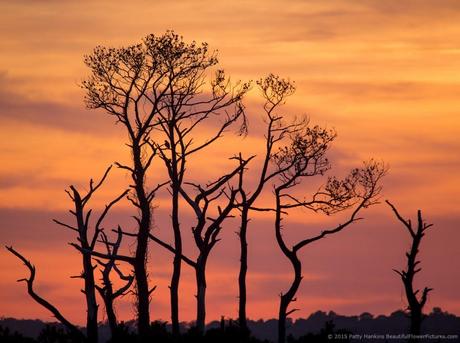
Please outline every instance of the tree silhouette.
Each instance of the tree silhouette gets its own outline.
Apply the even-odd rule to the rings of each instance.
[[[290,262],[294,270],[294,278],[288,290],[280,295],[280,301],[278,323],[278,343],[284,343],[286,338],[286,318],[298,309],[288,309],[296,294],[302,279],[302,265],[297,253],[304,247],[312,243],[343,230],[351,224],[361,219],[356,216],[363,209],[375,204],[381,188],[379,182],[385,173],[385,165],[372,161],[366,162],[362,168],[356,168],[344,179],[340,180],[335,177],[329,177],[327,183],[310,197],[301,199],[293,195],[294,188],[305,178],[324,174],[331,167],[325,153],[336,136],[335,132],[315,126],[311,128],[306,123],[303,129],[289,135],[287,144],[272,155],[272,160],[279,172],[279,183],[274,190],[276,202],[275,228],[276,240],[281,250]],[[344,223],[330,229],[323,230],[320,234],[299,241],[290,248],[282,236],[282,220],[289,210],[298,207],[330,215],[353,207],[352,212]]]
[[[411,249],[406,253],[407,261],[407,266],[405,270],[394,270],[401,278],[403,283],[408,303],[409,316],[411,321],[410,326],[410,332],[414,335],[420,335],[421,331],[421,325],[424,318],[423,309],[428,298],[428,293],[433,289],[426,287],[424,288],[420,297],[418,297],[419,290],[414,288],[413,283],[415,275],[422,270],[419,266],[420,262],[417,258],[422,238],[424,237],[426,230],[433,226],[433,224],[428,224],[423,220],[421,210],[417,210],[417,229],[414,228],[410,219],[404,219],[393,204],[386,200],[386,202],[391,208],[397,218],[404,226],[408,231],[412,239]],[[410,341],[417,342],[418,338],[412,337]]]
[[[186,177],[186,165],[195,153],[199,152],[218,140],[227,128],[242,117],[244,130],[244,114],[241,99],[248,89],[248,85],[239,83],[232,85],[221,70],[217,71],[214,78],[208,81],[207,71],[218,64],[216,52],[209,52],[206,42],[199,45],[194,42],[187,44],[177,35],[173,33],[168,33],[169,41],[158,52],[162,56],[161,61],[164,65],[164,73],[162,84],[168,85],[154,120],[155,127],[161,134],[155,134],[155,141],[164,143],[155,143],[158,153],[168,172],[171,197],[171,224],[174,235],[174,257],[170,288],[171,302],[171,318],[173,335],[179,335],[179,303],[178,294],[181,270],[182,240],[180,225],[180,190]],[[193,135],[202,125],[209,125],[215,118],[225,117],[209,138],[199,143]],[[209,91],[205,86],[209,85]]]
[[[132,275],[126,275],[118,268],[115,257],[106,262],[99,260],[96,261],[103,267],[101,271],[102,277],[102,286],[95,285],[104,302],[107,316],[107,320],[110,328],[112,340],[118,342],[119,340],[118,336],[120,331],[114,308],[114,303],[115,299],[126,294],[133,282],[134,278]],[[118,227],[117,234],[117,239],[114,243],[109,242],[107,235],[103,232],[101,232],[101,241],[105,244],[107,253],[109,255],[116,256],[121,244],[123,235],[120,227]],[[114,290],[110,275],[112,271],[116,272],[119,278],[126,282],[123,286],[116,290]]]
[[[78,243],[69,243],[73,246],[81,253],[83,270],[80,275],[71,277],[84,279],[84,288],[81,292],[85,295],[87,312],[86,329],[86,341],[90,343],[98,343],[98,306],[96,298],[96,286],[94,274],[94,267],[92,263],[92,255],[99,236],[103,232],[102,224],[113,205],[120,201],[128,193],[125,191],[107,205],[94,222],[94,226],[91,231],[91,221],[92,209],[86,210],[86,206],[94,194],[102,185],[106,179],[112,167],[110,166],[99,181],[95,183],[93,179],[90,180],[89,187],[89,191],[83,194],[73,185],[66,192],[74,204],[74,208],[69,211],[75,218],[75,224],[68,224],[55,219],[53,221],[58,224],[77,233],[77,239]],[[58,309],[36,294],[33,289],[33,284],[35,276],[35,267],[24,257],[11,247],[6,247],[9,251],[22,260],[29,269],[30,273],[29,279],[21,279],[21,281],[26,281],[28,285],[28,292],[33,299],[53,313],[56,318],[65,325],[68,330],[75,336],[81,338],[84,334],[59,313]]]
[[[149,35],[139,44],[120,49],[99,47],[84,60],[93,73],[82,85],[87,92],[87,104],[89,108],[103,108],[127,128],[133,160],[133,166],[118,164],[119,167],[132,173],[135,198],[130,198],[134,206],[141,210],[138,218],[137,247],[135,257],[135,272],[138,302],[139,331],[146,332],[149,321],[149,295],[152,290],[148,288],[147,276],[145,265],[152,214],[151,205],[157,187],[148,192],[145,185],[146,173],[157,151],[164,162],[169,176],[169,181],[160,185],[170,184],[172,198],[171,215],[175,254],[170,288],[171,298],[171,318],[174,335],[179,333],[179,311],[178,294],[181,266],[182,242],[179,219],[179,190],[184,178],[186,161],[189,156],[207,147],[221,136],[225,129],[241,117],[243,112],[240,100],[249,87],[245,84],[231,85],[221,70],[217,71],[215,78],[211,82],[209,97],[202,94],[207,69],[217,64],[216,54],[208,52],[207,44],[186,43],[171,30],[161,36]],[[226,117],[214,135],[201,144],[192,144],[191,133],[208,119],[225,113]],[[158,129],[163,135],[164,143],[153,142],[151,135],[153,129]]]
[[[238,233],[240,244],[240,266],[238,279],[239,293],[238,321],[240,328],[247,331],[247,323],[246,304],[247,300],[246,279],[248,264],[248,248],[247,233],[250,216],[250,211],[263,211],[264,209],[256,208],[254,204],[261,194],[265,186],[269,181],[274,179],[281,171],[278,170],[270,171],[270,161],[274,147],[279,142],[287,135],[292,134],[301,128],[303,123],[302,121],[292,124],[286,125],[281,114],[276,113],[280,106],[284,104],[287,98],[294,93],[295,88],[292,83],[273,74],[269,74],[268,76],[257,81],[258,88],[261,92],[264,102],[263,108],[266,127],[265,137],[265,150],[262,157],[261,167],[258,171],[257,180],[256,184],[251,187],[245,183],[244,175],[244,169],[241,169],[239,174],[239,194],[241,199],[238,208],[240,211],[240,227]]]
[[[129,141],[128,145],[131,153],[132,163],[128,165],[117,163],[118,167],[128,171],[132,178],[132,191],[128,198],[139,213],[135,218],[137,223],[136,242],[136,249],[132,258],[121,258],[133,265],[136,285],[138,328],[140,334],[145,338],[148,334],[150,323],[150,314],[149,310],[150,296],[154,288],[149,288],[148,275],[146,267],[149,236],[151,230],[152,212],[152,203],[158,186],[149,190],[146,184],[146,175],[156,154],[156,148],[149,136],[154,124],[154,119],[160,109],[164,106],[163,101],[167,96],[169,85],[164,83],[164,77],[167,72],[165,56],[162,52],[167,51],[174,38],[172,32],[159,37],[152,35],[147,36],[140,44],[119,48],[108,48],[99,46],[94,49],[93,53],[85,57],[85,62],[92,74],[82,83],[82,87],[86,92],[86,103],[88,108],[93,109],[102,108],[125,127]],[[104,253],[98,256],[104,258]]]
[[[241,172],[253,157],[244,159],[240,156],[232,158],[239,161],[239,165],[229,173],[204,186],[199,184],[188,182],[187,185],[191,186],[195,191],[195,196],[191,195],[192,192],[184,187],[180,187],[180,193],[196,215],[196,221],[192,225],[192,230],[194,241],[198,249],[198,256],[194,260],[181,253],[181,259],[186,263],[195,269],[195,273],[197,290],[196,328],[199,334],[204,334],[206,314],[206,267],[209,255],[212,250],[220,239],[219,235],[222,229],[223,222],[230,216],[231,212],[237,205],[236,199],[239,189],[228,184],[232,179]],[[153,241],[175,254],[177,253],[174,248],[151,233],[150,237]]]
[[[19,281],[26,281],[29,295],[54,315],[76,339],[98,343],[98,314],[97,291],[103,300],[113,341],[123,341],[129,336],[143,343],[153,338],[180,341],[179,291],[182,261],[194,269],[196,282],[196,326],[183,339],[202,340],[224,339],[224,332],[239,340],[250,341],[246,310],[247,300],[248,244],[247,234],[251,217],[255,211],[274,212],[274,227],[277,244],[292,266],[294,275],[287,291],[280,294],[278,321],[278,343],[285,343],[287,317],[298,309],[290,308],[302,281],[302,264],[298,253],[306,246],[343,230],[360,219],[361,211],[376,203],[381,190],[380,182],[386,171],[384,164],[372,160],[353,170],[344,178],[328,177],[322,186],[307,196],[299,196],[298,186],[305,180],[324,176],[331,167],[326,155],[337,134],[333,131],[310,125],[307,116],[286,120],[278,110],[295,91],[294,83],[271,74],[256,83],[263,97],[264,145],[257,171],[253,169],[256,181],[248,181],[247,173],[256,156],[243,157],[241,151],[230,158],[236,165],[213,176],[215,180],[206,183],[193,180],[187,171],[195,156],[215,143],[234,125],[240,135],[247,135],[246,115],[243,100],[250,88],[250,83],[232,82],[218,66],[217,53],[209,51],[206,43],[186,42],[171,30],[160,36],[148,35],[138,44],[117,48],[97,46],[84,60],[90,72],[81,86],[84,90],[88,109],[104,109],[125,131],[131,160],[127,163],[115,162],[116,167],[130,173],[129,189],[124,191],[104,208],[95,219],[92,209],[88,209],[89,202],[105,181],[112,167],[108,168],[98,182],[89,181],[89,191],[83,192],[73,185],[66,191],[72,202],[73,223],[53,220],[58,224],[77,233],[76,241],[70,244],[82,254],[82,273],[75,277],[83,279],[87,311],[86,334],[65,318],[56,307],[40,296],[34,291],[35,266],[12,247],[6,248],[29,268],[30,276]],[[239,211],[239,237],[240,259],[238,282],[239,293],[238,310],[238,325],[205,334],[206,315],[207,265],[211,253],[221,238],[221,232],[228,218],[233,217]],[[172,335],[166,331],[166,323],[150,323],[150,297],[156,286],[151,286],[147,266],[150,239],[174,255],[170,287],[170,302]],[[430,288],[425,288],[419,300],[412,286],[413,277],[418,271],[416,258],[420,242],[425,230],[431,226],[424,223],[419,210],[417,231],[399,215],[395,207],[388,202],[399,220],[407,227],[413,239],[412,249],[407,254],[408,270],[397,271],[405,285],[412,321],[411,332],[419,334],[423,308]],[[299,208],[330,215],[345,211],[343,223],[290,245],[283,235],[283,222],[292,210]],[[173,243],[161,240],[152,229],[154,201],[157,191],[164,186],[171,195],[170,212]],[[109,239],[102,226],[111,208],[126,197],[136,211],[134,231],[115,225],[116,238]],[[118,323],[115,308],[115,300],[127,293],[135,285],[138,338],[128,327]],[[182,232],[184,225],[190,226],[197,254],[191,257],[184,253]],[[155,186],[148,184],[155,159],[166,169],[167,179]],[[270,182],[273,189],[275,208],[264,208],[256,205]],[[122,244],[124,235],[135,238],[132,253],[124,254]],[[181,223],[182,214],[191,210],[194,216],[190,223]],[[100,266],[101,284],[96,283],[95,269]],[[122,263],[128,263],[132,274],[123,273]],[[114,286],[117,279],[123,283],[120,288]],[[204,131],[209,133],[207,137],[199,139]]]
[[[75,224],[64,223],[55,219],[54,222],[77,233],[77,237],[78,243],[70,243],[81,252],[83,270],[80,275],[73,278],[82,278],[84,282],[83,294],[85,294],[87,310],[87,318],[86,325],[88,342],[94,343],[98,343],[98,306],[96,298],[96,286],[94,274],[94,267],[92,263],[92,254],[102,229],[101,225],[112,206],[126,196],[127,190],[107,205],[95,222],[94,228],[92,231],[92,236],[90,236],[90,222],[92,213],[92,209],[86,211],[85,207],[88,203],[94,194],[102,185],[106,179],[112,167],[111,165],[105,172],[100,181],[96,183],[91,179],[89,185],[89,191],[85,194],[81,194],[75,186],[71,185],[70,190],[66,190],[67,193],[74,205],[74,209],[69,211],[75,218]]]

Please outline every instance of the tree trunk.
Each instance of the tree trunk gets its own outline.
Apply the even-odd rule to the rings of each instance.
[[[404,281],[406,293],[407,298],[409,303],[410,319],[410,333],[413,335],[420,335],[421,331],[421,324],[423,319],[422,316],[422,309],[416,296],[416,293],[414,292],[412,283],[414,274],[413,275],[414,266],[408,269],[407,279]],[[415,338],[411,338],[409,341],[414,343],[420,341]]]
[[[286,320],[289,313],[288,308],[293,300],[302,280],[301,269],[301,263],[294,251],[288,257],[293,267],[295,275],[293,280],[289,289],[286,293],[281,295],[280,299],[280,303],[278,325],[278,343],[285,343],[286,335]],[[293,312],[294,310],[290,310]]]
[[[104,297],[104,302],[106,310],[107,318],[108,323],[110,328],[112,341],[117,341],[118,328],[118,324],[115,313],[113,305],[113,300],[109,297]]]
[[[83,209],[84,205],[79,193],[74,187],[73,189],[73,197],[75,205],[75,214],[77,222],[78,231],[80,244],[82,249],[82,258],[83,272],[82,276],[84,280],[84,292],[86,301],[87,309],[86,332],[88,343],[98,343],[98,322],[97,324],[98,307],[96,299],[95,288],[94,269],[92,263],[91,248],[88,242],[88,224],[84,219]]]
[[[285,342],[286,332],[286,324],[287,314],[286,316],[288,304],[285,301],[282,296],[280,299],[280,303],[278,321],[278,343],[283,343]]]
[[[411,311],[410,317],[411,323],[410,329],[412,335],[420,335],[421,333],[422,314],[421,311]],[[414,338],[409,341],[411,342],[419,342],[419,339],[415,338]]]
[[[133,159],[135,172],[133,176],[135,184],[135,189],[140,211],[140,216],[135,257],[134,268],[137,291],[137,304],[138,326],[138,330],[141,337],[145,337],[148,335],[150,323],[149,302],[150,302],[149,295],[148,277],[146,269],[146,265],[148,248],[148,243],[151,220],[151,209],[145,193],[144,185],[145,171],[142,162],[141,150],[139,146],[138,142],[133,142]]]
[[[246,278],[248,266],[247,265],[248,252],[247,235],[248,213],[248,208],[243,206],[241,217],[241,225],[239,234],[240,242],[240,267],[238,280],[239,288],[239,315],[238,319],[239,321],[239,325],[242,330],[247,330],[246,302],[247,301]]]
[[[86,298],[87,308],[87,326],[86,324],[88,343],[98,343],[98,323],[97,319],[98,315],[98,307],[96,299],[95,288],[95,283],[91,255],[90,253],[83,253],[84,278],[85,284],[84,290]]]
[[[174,336],[179,336],[180,332],[179,319],[179,301],[178,296],[181,268],[182,258],[181,260],[182,252],[182,243],[179,220],[178,207],[179,207],[178,200],[179,196],[178,189],[174,184],[173,187],[172,222],[174,234],[174,242],[175,252],[173,264],[173,271],[171,279],[170,293],[171,301],[171,314],[172,332]]]
[[[180,183],[178,169],[178,165],[176,153],[176,147],[174,125],[175,125],[173,121],[169,126],[169,134],[171,153],[171,167],[170,176],[172,183],[172,211],[171,215],[172,219],[172,225],[174,236],[174,243],[175,253],[173,263],[173,270],[171,278],[170,291],[171,313],[172,332],[175,337],[180,336],[179,315],[179,287],[181,271],[182,255],[182,243],[179,219],[179,195]]]
[[[278,321],[278,343],[285,343],[286,335],[286,320],[289,314],[295,311],[295,309],[288,311],[288,307],[293,300],[302,280],[302,276],[301,263],[297,256],[296,251],[290,249],[286,246],[281,233],[282,227],[281,223],[282,219],[281,214],[281,206],[279,189],[275,189],[276,201],[275,230],[275,234],[277,242],[284,255],[288,258],[294,270],[294,278],[289,289],[285,294],[281,294]]]
[[[147,276],[145,264],[145,258],[146,244],[143,244],[143,242],[139,242],[137,247],[136,256],[136,260],[134,266],[135,277],[136,281],[137,295],[137,300],[138,330],[140,335],[144,337],[148,335],[150,321],[149,310],[149,293]]]
[[[413,287],[413,282],[416,272],[416,267],[417,265],[416,258],[419,251],[419,247],[421,242],[422,236],[422,232],[418,232],[413,236],[413,240],[410,253],[407,254],[408,262],[406,277],[403,281],[405,288],[406,296],[408,301],[410,314],[410,333],[413,335],[420,335],[421,331],[422,313],[422,309],[418,299],[417,298],[417,293]],[[412,338],[408,341],[413,342],[419,342],[419,340],[415,338]]]
[[[197,292],[196,299],[197,297],[197,302],[196,327],[199,333],[203,334],[205,331],[206,309],[205,299],[206,295],[206,277],[205,275],[206,259],[202,259],[200,255],[196,268],[196,274]]]

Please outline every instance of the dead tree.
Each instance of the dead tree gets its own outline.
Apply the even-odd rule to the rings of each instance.
[[[220,239],[219,237],[224,221],[231,216],[231,212],[237,205],[236,197],[239,193],[238,187],[233,187],[229,185],[230,181],[240,173],[246,166],[253,157],[245,159],[239,157],[231,158],[239,161],[239,165],[231,172],[204,186],[195,183],[187,182],[186,184],[193,187],[196,191],[194,196],[190,194],[191,192],[183,187],[180,188],[180,194],[192,209],[196,216],[196,222],[192,227],[193,238],[198,250],[197,258],[193,259],[181,254],[181,259],[186,263],[195,269],[196,285],[197,289],[196,300],[196,327],[199,333],[204,333],[206,316],[206,268],[209,255],[212,250]],[[175,248],[152,234],[149,237],[156,243],[170,251],[171,253],[176,254]],[[222,207],[219,203],[223,203]]]
[[[240,329],[247,330],[247,323],[246,304],[247,300],[246,279],[248,264],[248,248],[247,233],[251,210],[262,210],[254,207],[254,204],[258,199],[267,183],[279,174],[279,170],[270,171],[270,161],[275,145],[282,140],[287,135],[292,134],[302,128],[306,118],[288,125],[283,120],[283,116],[277,113],[279,107],[283,105],[288,97],[294,93],[295,87],[292,83],[275,75],[271,74],[266,77],[258,81],[257,84],[262,94],[264,101],[263,109],[264,113],[264,121],[266,125],[265,142],[265,150],[261,160],[261,165],[257,177],[257,181],[250,191],[244,181],[244,169],[240,169],[239,182],[239,187],[241,199],[238,208],[240,211],[240,227],[238,233],[240,244],[240,266],[238,279],[239,293],[239,298],[238,317]]]
[[[73,243],[74,246],[78,246],[82,256],[82,264],[83,270],[80,275],[73,277],[84,279],[84,288],[82,291],[86,298],[87,314],[87,319],[86,323],[88,342],[97,343],[98,339],[98,306],[96,298],[96,286],[94,274],[94,267],[92,263],[92,254],[99,236],[102,231],[102,223],[112,206],[126,196],[127,190],[107,205],[95,222],[93,230],[90,230],[90,222],[92,213],[92,209],[86,210],[86,206],[94,194],[101,186],[111,169],[111,165],[105,172],[100,181],[96,183],[91,179],[89,185],[89,191],[85,194],[81,194],[73,184],[67,192],[75,207],[70,212],[75,218],[75,224],[64,223],[55,219],[56,223],[77,233],[77,238],[78,244]]]
[[[55,318],[64,325],[64,326],[77,342],[81,342],[86,341],[86,338],[82,332],[78,328],[62,315],[60,311],[54,306],[35,292],[34,287],[34,282],[36,274],[36,270],[34,265],[22,255],[18,252],[12,247],[5,246],[7,250],[20,259],[29,270],[30,274],[29,278],[18,279],[18,282],[26,282],[28,294],[32,297],[32,299],[52,313]]]
[[[421,211],[418,209],[417,216],[417,227],[414,228],[410,219],[404,219],[400,214],[394,205],[387,200],[386,202],[391,208],[396,217],[404,226],[408,231],[412,239],[411,249],[406,253],[407,261],[407,266],[405,270],[394,270],[401,278],[405,291],[408,304],[409,317],[411,322],[410,327],[410,333],[413,335],[420,335],[421,331],[421,325],[424,318],[423,309],[428,298],[428,293],[433,289],[426,287],[424,288],[420,297],[418,295],[420,291],[419,289],[414,289],[413,283],[415,275],[422,270],[419,266],[420,262],[417,258],[422,238],[424,237],[426,230],[433,226],[433,224],[428,224],[423,220]],[[411,341],[418,342],[418,338],[411,338]]]
[[[364,168],[354,169],[345,179],[341,180],[334,177],[329,177],[327,183],[317,191],[309,198],[300,198],[294,195],[295,188],[306,177],[322,176],[331,167],[325,153],[336,136],[334,132],[316,126],[312,128],[305,126],[305,128],[290,135],[288,144],[272,155],[272,161],[279,172],[279,183],[274,189],[276,204],[275,211],[275,233],[277,242],[282,252],[289,259],[294,271],[294,278],[288,290],[280,295],[280,300],[278,324],[278,343],[284,343],[286,335],[286,318],[298,309],[289,309],[291,302],[296,301],[295,296],[302,280],[302,265],[297,253],[303,248],[312,243],[343,230],[351,224],[359,220],[358,213],[362,210],[376,203],[380,190],[379,182],[385,173],[385,168],[382,164],[372,161],[365,163]],[[283,238],[282,231],[282,219],[293,208],[302,208],[329,215],[352,208],[352,212],[344,223],[332,228],[324,230],[319,234],[297,242],[290,247]]]
[[[209,52],[207,44],[185,43],[181,37],[173,34],[168,45],[159,51],[165,64],[164,82],[168,87],[161,101],[161,105],[155,120],[155,141],[165,143],[155,144],[168,173],[171,197],[171,221],[174,238],[174,246],[175,250],[170,288],[171,315],[172,331],[174,335],[179,335],[179,286],[181,270],[182,240],[180,225],[180,189],[183,185],[186,174],[186,165],[195,153],[200,152],[219,139],[227,128],[242,117],[244,126],[244,114],[241,99],[248,89],[248,85],[239,83],[232,85],[221,70],[217,71],[214,78],[210,78],[209,70],[219,63],[215,52]],[[202,126],[224,117],[215,129],[214,133],[206,140],[198,143],[192,136]],[[205,86],[209,85],[209,91]]]
[[[156,153],[156,149],[149,136],[154,124],[155,119],[159,112],[163,110],[163,101],[167,95],[171,80],[164,78],[168,73],[167,63],[171,45],[175,38],[173,33],[169,32],[162,36],[149,35],[143,39],[142,43],[120,48],[108,48],[99,46],[94,49],[93,53],[85,57],[85,63],[91,71],[90,76],[82,83],[82,87],[86,92],[86,102],[88,109],[103,109],[125,128],[128,138],[132,161],[129,165],[118,163],[118,167],[128,171],[131,175],[132,181],[129,199],[138,212],[135,218],[137,223],[136,242],[136,247],[132,258],[128,259],[133,266],[136,285],[138,331],[142,337],[146,337],[149,331],[150,323],[150,314],[149,310],[150,296],[153,289],[149,287],[148,273],[146,268],[148,251],[149,234],[151,230],[152,212],[152,204],[156,189],[148,189],[146,182],[146,176]]]
[[[112,341],[118,341],[118,337],[119,329],[114,307],[114,302],[117,298],[126,294],[134,281],[134,277],[131,275],[125,275],[118,266],[115,257],[106,261],[106,262],[98,259],[97,262],[103,267],[101,271],[102,277],[102,286],[95,286],[104,302],[107,316],[107,319],[111,332]],[[117,234],[117,239],[114,243],[109,242],[107,235],[103,232],[101,232],[101,241],[105,244],[107,253],[109,255],[116,256],[121,245],[123,235],[120,227],[118,227]],[[116,290],[114,290],[111,276],[112,271],[115,271],[119,278],[126,282],[123,286]]]

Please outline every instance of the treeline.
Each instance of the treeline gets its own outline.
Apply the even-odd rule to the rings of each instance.
[[[322,334],[341,333],[345,332],[353,335],[358,334],[400,334],[406,332],[410,319],[403,311],[395,311],[390,316],[381,315],[375,316],[367,312],[356,316],[346,316],[331,312],[318,311],[305,318],[300,318],[296,320],[289,319],[287,324],[288,340],[301,340],[306,338],[319,339]],[[4,336],[8,327],[9,336],[12,337],[21,335],[25,339],[30,338],[37,342],[40,332],[44,336],[56,331],[64,335],[64,327],[57,323],[45,323],[39,320],[20,320],[12,318],[2,318],[0,322],[1,331]],[[435,335],[442,334],[460,335],[460,317],[443,311],[435,307],[427,316],[422,326],[422,334],[427,333]],[[274,342],[277,337],[277,319],[248,321],[248,326],[256,340]],[[110,330],[107,324],[99,326],[101,341],[110,340]],[[222,327],[221,321],[213,321],[207,324],[207,330],[212,330],[214,336]],[[224,324],[227,329],[224,333],[229,338],[235,339],[235,333],[231,333],[233,324],[227,319]],[[181,331],[186,332],[193,327],[193,323],[181,323]],[[156,323],[159,332],[164,328],[171,333],[171,325]],[[131,332],[135,332],[135,321],[124,324]],[[45,329],[46,325],[55,327],[55,329]],[[238,342],[237,338],[234,342]]]
[[[221,328],[219,332],[236,332],[251,341],[246,310],[247,303],[248,243],[247,236],[255,212],[262,212],[273,219],[272,230],[279,248],[291,265],[294,273],[289,287],[280,293],[277,327],[278,343],[286,341],[286,323],[297,308],[293,307],[303,274],[299,251],[327,237],[341,232],[362,218],[363,211],[379,202],[382,180],[387,170],[386,164],[370,159],[341,178],[330,175],[331,164],[327,154],[337,135],[335,131],[310,124],[308,116],[293,117],[282,114],[282,107],[295,90],[293,82],[271,74],[254,82],[232,82],[219,66],[216,52],[210,51],[206,43],[186,42],[172,31],[160,36],[148,35],[139,44],[118,48],[97,47],[84,60],[90,75],[81,83],[88,109],[101,109],[124,129],[128,141],[119,143],[127,146],[131,157],[130,163],[115,162],[115,167],[129,175],[130,185],[98,212],[91,207],[92,198],[107,182],[112,166],[97,180],[91,179],[87,188],[71,186],[66,191],[70,200],[71,221],[54,221],[75,234],[75,240],[70,244],[81,253],[82,272],[74,277],[82,279],[87,316],[85,330],[78,328],[54,305],[34,290],[35,266],[14,247],[6,247],[29,268],[30,276],[19,281],[26,282],[28,294],[56,317],[76,340],[94,343],[99,341],[99,310],[103,303],[113,341],[121,341],[129,333],[116,317],[116,299],[130,291],[135,297],[137,337],[142,341],[154,341],[159,329],[158,324],[151,324],[150,303],[155,287],[148,273],[148,265],[157,263],[148,259],[150,248],[161,249],[174,257],[170,285],[171,338],[178,341],[191,334],[206,339],[211,333],[206,331],[207,262],[217,244],[222,244],[221,232],[230,218],[238,218],[238,232],[240,243],[240,269],[235,279],[238,284],[238,319],[231,326]],[[190,170],[192,161],[201,161],[199,155],[220,141],[230,130],[241,136],[250,136],[264,143],[246,156],[242,151],[235,151],[229,158],[235,165],[227,170],[211,169],[216,172],[207,183],[197,182]],[[418,212],[418,227],[412,227],[412,222],[402,218],[394,206],[389,203],[397,217],[407,228],[413,240],[406,270],[398,270],[406,289],[411,317],[411,330],[418,331],[423,318],[422,310],[431,289],[425,288],[421,294],[411,286],[414,276],[420,270],[416,259],[421,238],[429,227]],[[342,212],[341,223],[331,227],[318,227],[318,234],[304,237],[295,242],[287,242],[282,232],[289,228],[287,216],[298,208],[330,216]],[[183,333],[180,326],[179,288],[183,266],[194,269],[196,285],[196,317],[193,330]],[[168,193],[170,226],[173,238],[172,243],[161,240],[153,228],[155,202],[159,191]],[[134,229],[119,226],[105,227],[111,209],[126,198],[133,209]],[[258,91],[262,104],[257,113],[247,113],[244,100],[252,88]],[[189,257],[183,249],[184,230],[191,233],[197,254]],[[263,118],[263,124],[254,131],[250,131],[251,118]],[[126,238],[132,239],[131,252],[125,255]],[[217,165],[221,156],[216,156],[212,161],[206,161],[205,166]],[[183,221],[183,215],[188,212],[195,214],[193,220]],[[307,182],[315,186],[310,193],[305,191]],[[151,183],[161,175],[167,176],[157,184]]]

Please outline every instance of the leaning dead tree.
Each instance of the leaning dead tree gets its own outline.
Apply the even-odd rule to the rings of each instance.
[[[115,257],[116,256],[121,245],[123,235],[120,227],[117,228],[117,238],[115,242],[110,242],[104,232],[101,232],[101,240],[104,244],[108,255],[114,257],[106,261],[97,259],[97,261],[101,267],[102,281],[102,286],[96,285],[96,288],[104,302],[107,318],[111,333],[112,341],[118,341],[119,328],[117,318],[115,312],[114,301],[118,298],[126,294],[134,281],[134,277],[131,275],[125,275],[119,268]],[[116,273],[119,279],[125,282],[123,286],[117,289],[114,288],[111,276],[113,271]]]
[[[427,301],[429,292],[432,291],[432,288],[425,287],[419,297],[420,289],[415,289],[413,284],[415,275],[422,270],[419,266],[420,262],[417,257],[422,239],[425,235],[425,232],[434,224],[428,224],[424,221],[420,209],[417,213],[417,226],[413,227],[411,219],[404,219],[400,214],[394,205],[387,200],[386,202],[391,208],[396,217],[404,226],[408,231],[412,239],[411,249],[406,253],[407,261],[407,266],[405,270],[393,270],[401,277],[405,290],[406,296],[408,303],[408,309],[411,323],[410,326],[410,332],[414,335],[420,335],[421,331],[421,325],[424,318],[423,309]],[[416,342],[419,340],[413,337],[411,341]]]
[[[118,163],[117,166],[129,172],[132,178],[131,191],[128,198],[138,213],[135,218],[137,224],[136,245],[133,257],[127,260],[133,265],[136,287],[136,299],[138,330],[142,337],[146,337],[149,331],[150,323],[150,313],[149,308],[150,298],[153,288],[149,286],[149,281],[147,268],[148,244],[152,223],[152,203],[154,199],[156,188],[148,188],[146,181],[147,173],[156,154],[156,149],[149,136],[154,124],[154,120],[159,111],[163,110],[163,100],[167,95],[171,82],[164,76],[169,72],[167,66],[167,56],[173,37],[172,32],[161,36],[148,35],[140,44],[119,48],[108,48],[99,46],[94,49],[93,53],[85,57],[85,63],[92,73],[82,84],[82,88],[86,91],[86,102],[88,109],[103,109],[125,128],[132,160],[130,164],[124,164]]]
[[[248,330],[247,323],[247,316],[246,312],[247,294],[246,279],[248,267],[248,246],[247,233],[251,210],[261,210],[254,207],[255,203],[261,194],[265,186],[278,175],[280,170],[270,170],[270,161],[274,148],[278,142],[282,141],[285,136],[293,133],[302,128],[303,120],[287,125],[283,120],[283,116],[277,112],[280,106],[284,104],[287,97],[293,94],[295,89],[292,83],[275,75],[271,74],[266,77],[256,82],[264,100],[263,110],[264,112],[264,121],[266,125],[264,150],[257,175],[255,184],[246,182],[244,176],[245,168],[240,169],[239,176],[239,194],[240,198],[238,206],[240,213],[240,227],[238,233],[240,244],[240,266],[238,279],[239,293],[238,319],[240,328],[244,330]]]
[[[86,325],[88,342],[94,343],[98,343],[98,306],[96,298],[96,285],[92,260],[92,254],[100,234],[103,230],[101,225],[112,207],[114,205],[127,195],[127,191],[125,191],[115,199],[108,204],[94,222],[93,228],[91,224],[92,209],[87,210],[86,207],[94,194],[102,185],[106,179],[112,167],[110,166],[105,172],[102,178],[98,182],[94,182],[91,178],[89,185],[89,191],[83,194],[74,185],[70,186],[70,190],[66,190],[67,193],[74,205],[70,212],[74,217],[75,220],[73,224],[65,223],[54,219],[54,222],[77,233],[77,239],[78,243],[72,243],[73,246],[77,247],[82,256],[82,265],[83,269],[80,275],[73,277],[84,279],[84,289],[81,290],[85,296],[87,311],[87,318]]]
[[[168,85],[164,95],[160,101],[161,105],[154,121],[156,130],[153,134],[156,142],[165,142],[156,145],[159,156],[163,162],[169,177],[169,183],[171,198],[171,224],[174,237],[174,257],[170,288],[171,321],[173,335],[179,335],[179,286],[181,270],[182,240],[180,221],[180,190],[186,177],[186,166],[196,153],[199,153],[218,140],[231,125],[242,119],[244,129],[244,114],[241,102],[243,96],[248,89],[248,85],[240,83],[232,84],[224,74],[222,70],[217,70],[214,77],[209,75],[211,67],[217,67],[218,61],[216,52],[210,52],[206,43],[198,44],[194,42],[186,43],[177,35],[169,33],[170,41],[159,50],[164,64],[164,79],[163,83]],[[201,142],[197,138],[197,132],[205,125],[213,130],[209,137]]]
[[[6,246],[6,249],[21,260],[28,269],[30,274],[28,278],[19,279],[18,282],[26,282],[28,294],[32,297],[32,299],[52,313],[55,318],[64,325],[64,326],[75,339],[77,341],[86,341],[86,338],[82,332],[73,324],[66,318],[62,314],[56,307],[35,292],[34,283],[36,274],[36,270],[34,265],[22,255],[18,252],[11,246]]]
[[[295,195],[295,189],[305,178],[324,175],[330,168],[330,164],[326,156],[327,150],[336,136],[334,132],[316,126],[312,128],[306,125],[303,129],[290,135],[287,144],[272,155],[272,161],[279,171],[279,182],[274,191],[276,203],[275,212],[275,233],[277,242],[282,252],[289,259],[294,271],[294,277],[288,290],[280,295],[280,300],[278,324],[278,343],[284,343],[286,336],[286,318],[298,309],[289,309],[290,304],[296,300],[295,296],[302,280],[302,265],[298,254],[301,249],[330,235],[338,233],[362,218],[357,217],[360,211],[376,203],[381,189],[379,182],[385,173],[384,165],[374,161],[366,162],[363,167],[352,170],[350,174],[342,180],[330,176],[325,185],[308,197],[299,197]],[[295,208],[301,208],[329,215],[349,209],[353,210],[345,221],[335,227],[323,230],[321,233],[299,241],[290,246],[285,240],[282,234],[282,221],[289,211]]]

